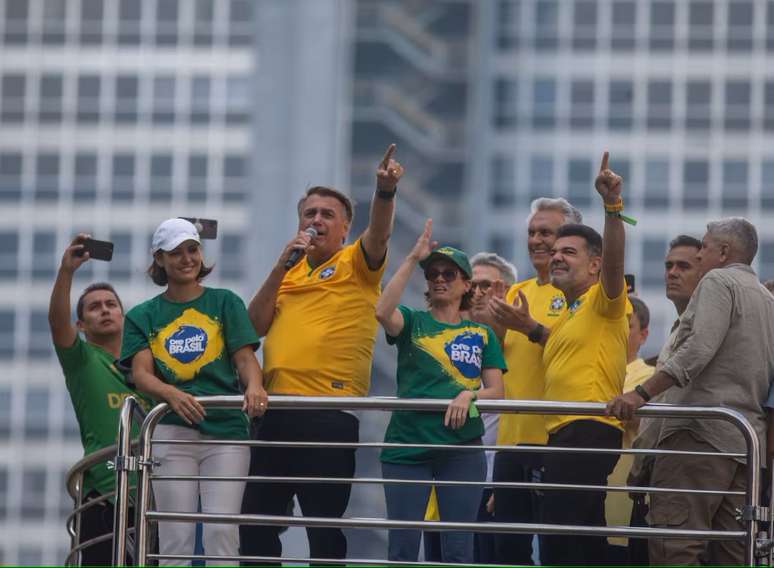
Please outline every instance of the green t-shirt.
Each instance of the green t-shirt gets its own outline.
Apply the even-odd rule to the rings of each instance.
[[[121,359],[121,364],[130,368],[132,356],[148,347],[153,355],[157,377],[194,396],[237,395],[241,393],[238,376],[232,361],[232,354],[248,344],[255,349],[259,346],[259,339],[250,321],[242,299],[227,289],[204,288],[203,293],[196,299],[186,302],[173,302],[159,295],[133,308],[126,314]],[[247,417],[241,410],[208,408],[205,419],[195,427],[202,433],[224,439],[248,439]],[[162,419],[162,423],[189,426],[176,414],[171,413]]]
[[[429,311],[412,309],[400,304],[399,309],[404,317],[404,327],[397,337],[386,336],[388,343],[398,345],[397,394],[399,398],[454,398],[465,389],[476,390],[480,388],[482,370],[486,368],[506,369],[500,345],[492,329],[483,324],[463,319],[459,324],[448,324],[435,320]],[[444,412],[408,411],[394,411],[385,434],[385,442],[423,444],[462,444],[481,436],[485,430],[480,417],[468,418],[462,428],[454,429],[444,426]],[[381,453],[381,461],[393,463],[418,463],[433,459],[435,450],[414,448],[384,448]]]
[[[120,409],[124,398],[129,395],[135,395],[146,411],[150,408],[150,403],[126,384],[123,374],[115,367],[113,355],[98,346],[83,340],[78,334],[73,345],[65,348],[55,347],[56,353],[64,373],[66,384],[79,425],[84,454],[88,455],[98,450],[116,443]],[[93,490],[105,495],[115,489],[115,473],[107,469],[105,462],[91,467],[84,475],[83,490],[84,496]],[[136,426],[133,430],[133,435],[137,434]],[[129,481],[134,484],[134,478]]]

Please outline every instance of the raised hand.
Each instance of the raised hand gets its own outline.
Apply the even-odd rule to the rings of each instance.
[[[511,304],[494,296],[489,304],[494,320],[499,324],[506,328],[528,334],[537,326],[537,322],[530,316],[529,307],[526,297],[520,289],[518,295]]]
[[[69,273],[73,273],[83,264],[89,260],[89,253],[84,251],[83,241],[91,236],[84,233],[80,233],[74,237],[67,249],[64,252],[61,263],[61,268]]]
[[[621,193],[623,185],[623,178],[610,170],[608,164],[609,156],[609,152],[605,151],[602,158],[599,172],[595,180],[595,188],[602,197],[606,204],[616,204],[621,198]]]
[[[409,253],[409,257],[418,262],[429,256],[432,250],[438,246],[438,241],[431,241],[432,229],[432,219],[427,219],[423,230],[411,252]]]
[[[404,169],[399,162],[391,158],[396,148],[396,144],[390,144],[387,149],[381,161],[378,166],[376,174],[377,180],[377,190],[393,192],[404,172]]]

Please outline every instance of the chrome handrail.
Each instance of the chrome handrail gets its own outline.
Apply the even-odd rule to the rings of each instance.
[[[684,407],[668,405],[645,405],[635,413],[641,417],[683,418],[687,417],[723,420],[735,425],[746,439],[747,487],[745,491],[745,509],[742,513],[743,531],[699,531],[634,527],[584,527],[569,525],[502,523],[487,523],[486,532],[516,532],[548,534],[577,534],[652,537],[719,539],[744,539],[746,564],[754,563],[756,539],[761,518],[758,503],[760,484],[760,444],[754,428],[740,412],[723,407]],[[152,435],[157,423],[169,410],[168,405],[161,403],[149,412],[141,428],[136,524],[137,564],[145,564],[148,558],[167,558],[163,555],[148,555],[148,521],[173,520],[190,522],[201,521],[214,521],[221,523],[268,524],[303,526],[371,527],[376,528],[413,528],[443,530],[482,530],[479,523],[464,523],[391,521],[387,519],[283,517],[260,515],[235,515],[149,511],[152,462],[151,449],[153,444]],[[289,408],[386,411],[397,410],[444,411],[451,401],[443,399],[399,399],[392,397],[338,397],[270,396],[269,408],[277,410]],[[476,402],[480,411],[531,414],[561,414],[605,416],[605,403],[582,402],[515,400],[484,400]],[[204,407],[225,408],[242,408],[242,396],[213,396],[196,398]],[[605,453],[595,448],[573,448],[572,451],[585,451],[591,453]],[[566,484],[555,488],[588,489],[592,487]],[[741,457],[738,453],[720,453],[714,454],[723,457]],[[637,492],[647,492],[655,488],[635,487]],[[253,476],[248,481],[261,481]],[[315,478],[303,478],[309,483]],[[534,487],[541,484],[523,484]],[[550,448],[555,452],[563,448]]]

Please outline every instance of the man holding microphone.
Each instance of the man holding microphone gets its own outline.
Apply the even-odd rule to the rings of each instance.
[[[298,204],[299,223],[297,236],[286,245],[277,263],[249,305],[248,312],[259,336],[264,336],[264,381],[269,394],[308,396],[364,396],[368,394],[373,346],[376,332],[374,308],[379,292],[393,220],[397,186],[404,168],[392,158],[396,146],[391,143],[377,169],[377,188],[371,204],[369,225],[355,243],[344,245],[354,216],[352,203],[345,195],[332,188],[317,186],[308,189]],[[243,506],[243,513],[283,515],[295,494],[305,517],[341,517],[347,508],[351,488],[349,484],[324,484],[248,483]],[[268,410],[260,427],[257,439],[271,441],[305,441],[333,443],[358,442],[359,420],[348,412],[333,410]],[[253,451],[250,475],[281,477],[354,477],[355,449],[256,447]],[[245,525],[241,527],[242,555],[281,556],[280,527]],[[340,559],[346,557],[347,542],[340,528],[307,528],[311,558]]]

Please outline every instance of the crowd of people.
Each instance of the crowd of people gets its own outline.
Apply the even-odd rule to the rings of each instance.
[[[774,406],[774,297],[750,268],[759,243],[754,225],[741,217],[709,222],[704,238],[676,235],[665,255],[665,292],[678,313],[670,335],[655,362],[639,358],[649,330],[649,307],[627,289],[624,272],[626,225],[637,222],[624,214],[624,180],[610,168],[606,151],[594,183],[605,214],[602,233],[583,223],[581,212],[563,198],[536,198],[526,223],[526,246],[535,275],[518,281],[511,263],[490,252],[469,256],[460,249],[433,241],[431,219],[382,291],[382,284],[402,167],[391,144],[378,166],[367,228],[347,245],[353,214],[350,198],[331,187],[311,186],[298,202],[298,229],[247,306],[234,292],[202,285],[212,267],[205,264],[196,226],[184,219],[163,220],[153,235],[148,277],[164,291],[125,313],[117,292],[107,283],[90,284],[78,299],[75,322],[70,321],[72,275],[88,258],[82,233],[65,250],[52,293],[49,316],[53,339],[80,426],[86,454],[114,443],[119,407],[114,401],[136,393],[144,405],[165,401],[171,410],[154,432],[155,440],[179,439],[187,444],[154,444],[155,473],[164,476],[261,476],[262,482],[154,479],[153,492],[160,511],[284,515],[295,497],[304,516],[338,518],[345,515],[355,472],[359,419],[345,410],[270,409],[269,396],[368,396],[373,348],[379,325],[397,352],[396,396],[451,400],[444,411],[393,411],[380,452],[387,519],[419,522],[427,516],[450,522],[484,521],[596,526],[617,525],[734,530],[746,478],[745,459],[705,455],[709,452],[745,453],[744,439],[732,428],[711,420],[639,420],[635,411],[649,401],[729,407],[741,412],[757,431],[763,449],[774,436],[768,409]],[[738,564],[743,562],[742,542],[622,539],[566,534],[539,535],[539,551],[533,550],[534,534],[485,532],[455,531],[425,534],[425,560],[461,563],[541,564]],[[203,551],[221,564],[237,564],[236,556],[253,557],[255,566],[282,555],[279,525],[204,524]],[[477,399],[607,402],[606,416],[511,414],[478,415]],[[82,515],[81,541],[112,531],[112,472],[95,465],[84,477],[84,497],[95,504]],[[484,491],[485,482],[542,482],[553,484],[709,489],[726,494],[638,493],[605,497],[604,491],[502,487]],[[323,561],[347,558],[347,539],[340,528],[308,527],[309,557]],[[159,553],[183,557],[193,555],[196,532],[193,523],[159,522]],[[423,534],[419,529],[390,529],[387,559],[417,562]],[[400,299],[417,266],[426,280],[425,306],[405,306]],[[214,394],[243,395],[242,409],[205,409],[195,397]],[[701,452],[696,455],[623,456],[614,451],[631,447]],[[82,564],[110,564],[110,542],[83,550]],[[258,446],[198,443],[211,440],[240,441],[252,438],[274,443]],[[321,442],[316,448],[282,447],[283,442]],[[306,477],[341,478],[337,483],[297,481]],[[548,448],[589,448],[588,452],[538,451]],[[481,446],[495,442],[501,449],[488,457]],[[254,355],[262,341],[263,369]],[[185,564],[191,561],[166,559],[161,564]],[[264,480],[289,476],[294,482]]]

